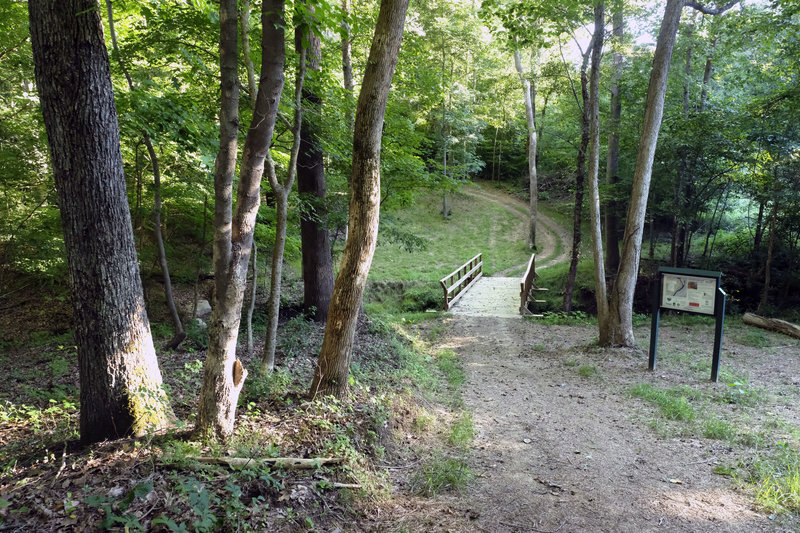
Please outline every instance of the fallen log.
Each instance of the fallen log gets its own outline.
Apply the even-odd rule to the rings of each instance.
[[[278,468],[293,469],[314,469],[324,465],[333,464],[339,464],[343,462],[343,458],[339,457],[313,458],[295,458],[287,457],[265,458],[229,457],[217,457],[201,456],[193,458],[199,462],[207,464],[226,465],[234,467],[245,467],[258,464],[264,464]]]
[[[764,317],[750,313],[745,313],[742,318],[743,322],[750,325],[777,332],[796,338],[800,338],[800,326],[794,324],[783,320]]]

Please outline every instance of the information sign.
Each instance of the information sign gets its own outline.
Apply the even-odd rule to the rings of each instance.
[[[717,381],[718,377],[726,294],[720,287],[721,273],[712,271],[659,267],[655,290],[649,360],[650,371],[655,369],[660,313],[662,309],[716,316],[716,323],[711,375],[712,381]]]
[[[662,287],[661,308],[710,315],[714,315],[716,293],[719,278],[706,277],[667,273],[662,274],[661,283]]]

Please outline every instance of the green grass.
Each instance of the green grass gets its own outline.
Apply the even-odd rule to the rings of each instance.
[[[440,351],[436,356],[437,366],[444,376],[448,384],[455,388],[460,388],[465,379],[465,374],[457,355],[453,350],[445,349]]]
[[[581,377],[588,378],[593,377],[598,375],[598,368],[594,365],[583,365],[578,368],[577,372]]]
[[[739,344],[746,346],[758,348],[765,348],[771,345],[769,338],[763,331],[747,327],[739,331],[737,334],[733,335],[733,340]]]
[[[800,512],[800,458],[797,451],[791,450],[783,443],[777,443],[777,449],[768,454],[763,454],[756,457],[748,463],[740,465],[740,470],[733,475],[743,474],[743,480],[755,493],[755,499],[757,506],[768,512]]]
[[[411,480],[411,489],[416,493],[428,497],[433,497],[442,492],[462,489],[475,477],[464,459],[444,456],[440,454],[436,454],[424,463]]]
[[[451,428],[450,434],[448,437],[448,442],[450,445],[463,448],[469,445],[472,441],[474,437],[475,431],[473,420],[471,414],[465,411],[460,417],[455,420]]]
[[[645,400],[657,406],[660,410],[663,417],[669,420],[692,421],[695,417],[695,413],[694,408],[682,392],[684,391],[658,389],[648,384],[641,384],[634,387],[629,391],[631,395]]]
[[[405,231],[427,240],[426,248],[420,251],[408,252],[400,246],[380,239],[370,271],[370,280],[424,280],[434,284],[478,253],[483,253],[483,271],[488,275],[529,260],[530,252],[525,242],[516,242],[506,236],[517,232],[520,226],[525,226],[525,221],[519,214],[489,202],[478,202],[463,194],[456,193],[451,201],[452,213],[450,219],[444,219],[441,214],[441,195],[430,193],[419,197],[413,206],[392,215]]]

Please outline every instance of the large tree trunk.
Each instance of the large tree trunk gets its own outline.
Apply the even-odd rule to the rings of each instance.
[[[209,343],[198,409],[197,427],[198,433],[226,438],[232,434],[237,401],[247,374],[236,356],[237,341],[256,216],[260,200],[260,188],[265,158],[268,152],[277,115],[279,101],[284,82],[283,67],[285,52],[284,41],[283,0],[265,0],[262,4],[262,67],[255,108],[243,151],[235,212],[232,213],[233,180],[236,167],[239,93],[237,71],[237,0],[221,0],[220,5],[220,47],[222,103],[220,117],[220,149],[215,166],[215,209],[213,255],[215,274],[214,301],[209,326]]]
[[[380,157],[381,135],[386,104],[402,38],[405,16],[410,0],[382,0],[372,44],[359,98],[355,123],[352,176],[352,193],[350,203],[350,228],[334,290],[323,342],[310,392],[311,397],[319,395],[333,395],[341,398],[346,396],[351,353],[359,308],[376,244],[379,218],[380,182]]]
[[[85,443],[134,434],[166,426],[173,416],[164,393],[145,308],[126,193],[117,119],[108,58],[97,2],[90,0],[31,0],[29,4],[31,38],[37,83],[48,139],[61,214],[71,282],[81,387],[80,435]]]
[[[589,131],[590,142],[588,167],[591,200],[590,207],[593,231],[592,235],[594,252],[595,291],[599,331],[599,342],[600,346],[608,344],[608,306],[601,225],[599,182],[600,133],[599,116],[599,86],[600,64],[604,30],[604,4],[601,0],[595,7],[594,30],[593,45],[591,51],[592,63],[590,77],[589,101],[584,105],[589,108]]]
[[[333,265],[325,202],[326,188],[323,160],[323,153],[320,143],[317,121],[304,119],[300,132],[301,141],[297,164],[297,181],[298,193],[306,197],[306,205],[311,206],[301,213],[300,227],[302,246],[302,272],[304,284],[304,307],[307,313],[313,311],[314,319],[318,322],[324,322],[327,318],[334,281],[333,274]],[[307,56],[308,69],[313,72],[320,72],[321,44],[320,37],[311,33],[305,36],[309,45]],[[303,91],[303,108],[319,114],[322,112],[322,102],[313,85],[309,83]],[[299,53],[303,35],[297,31],[296,43]]]
[[[663,112],[669,66],[674,46],[684,0],[668,0],[655,52],[647,96],[642,130],[634,173],[631,197],[627,214],[620,265],[612,290],[611,303],[609,311],[609,334],[601,334],[607,344],[635,346],[632,321],[633,301],[640,259],[642,237],[654,155]]]
[[[519,49],[514,49],[514,56],[515,66],[523,87],[526,115],[527,134],[528,138],[527,145],[529,188],[530,199],[529,216],[528,247],[536,250],[536,218],[538,210],[538,183],[536,163],[537,139],[534,111],[534,100],[535,92],[532,88],[532,83],[526,76],[522,66]]]
[[[612,16],[613,22],[614,51],[612,57],[612,78],[610,90],[611,96],[610,101],[609,132],[606,171],[606,184],[613,187],[619,182],[619,146],[620,138],[619,129],[621,117],[621,103],[619,83],[622,74],[623,60],[621,50],[624,33],[623,2],[619,0],[615,2],[614,11]],[[619,267],[619,225],[618,206],[617,202],[612,200],[607,204],[605,217],[606,265],[609,272],[616,273]]]

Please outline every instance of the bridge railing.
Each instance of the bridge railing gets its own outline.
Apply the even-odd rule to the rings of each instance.
[[[462,295],[466,293],[468,289],[482,277],[482,253],[479,253],[460,267],[440,280],[440,284],[443,290],[443,310],[448,311]]]
[[[541,288],[536,285],[535,280],[538,276],[535,270],[535,258],[536,254],[534,252],[529,260],[527,268],[522,278],[520,285],[520,314],[529,314],[528,305],[529,300],[538,303],[546,303],[542,300],[538,300],[532,296],[532,292],[537,291],[546,291],[546,288]]]

